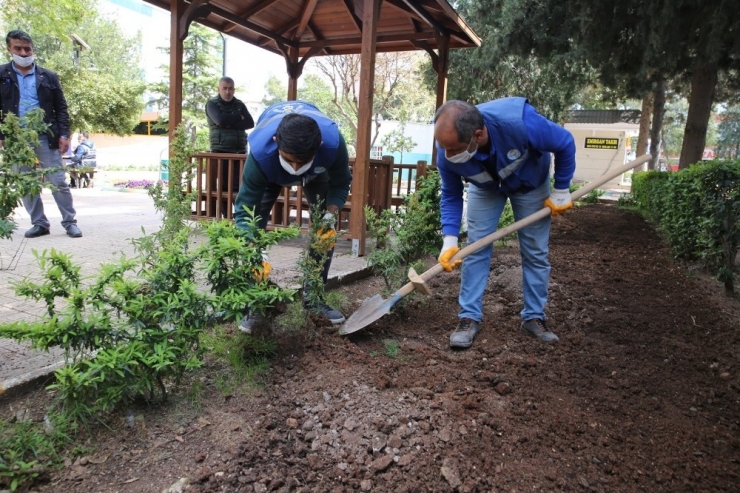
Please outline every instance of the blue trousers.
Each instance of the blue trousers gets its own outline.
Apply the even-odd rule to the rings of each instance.
[[[548,257],[551,217],[548,216],[518,231],[519,242],[522,262],[524,308],[520,313],[524,321],[537,318],[545,319],[544,308],[547,302],[550,268]],[[485,190],[471,184],[468,191],[467,219],[468,229],[468,245],[496,231],[501,216],[507,199],[511,202],[514,216],[517,221],[542,209],[550,193],[549,179],[539,187],[526,193],[505,194],[497,191]],[[460,310],[459,318],[468,318],[481,322],[483,313],[483,296],[488,279],[493,247],[485,247],[463,259],[462,278],[459,299]]]

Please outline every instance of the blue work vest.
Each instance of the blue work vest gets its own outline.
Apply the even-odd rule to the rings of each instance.
[[[278,103],[270,106],[260,116],[254,129],[249,135],[250,151],[269,181],[285,186],[300,183],[304,178],[310,181],[313,175],[318,175],[324,173],[334,164],[340,140],[338,127],[335,122],[322,113],[312,104],[297,100]],[[280,164],[277,143],[273,140],[278,126],[284,116],[290,113],[302,114],[311,118],[317,122],[322,136],[322,142],[309,170],[299,176],[295,176],[286,172]]]
[[[549,152],[542,152],[529,146],[527,132],[523,121],[524,107],[527,100],[521,97],[508,97],[477,105],[483,117],[491,144],[491,155],[487,156],[478,152],[470,161],[460,164],[451,163],[446,159],[444,149],[438,147],[439,164],[445,169],[461,176],[467,181],[483,189],[500,189],[504,193],[517,192],[524,192],[537,188],[548,178],[551,160]],[[486,159],[476,159],[480,156]]]

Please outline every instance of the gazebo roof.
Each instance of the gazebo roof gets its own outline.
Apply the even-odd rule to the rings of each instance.
[[[189,19],[269,51],[284,55],[288,49],[298,49],[298,57],[361,53],[362,38],[363,0],[194,0],[185,3]],[[449,35],[449,48],[467,48],[480,46],[480,39],[446,0],[379,0],[380,10],[377,27],[376,48],[378,52],[425,50],[439,49],[439,36]],[[145,0],[146,2],[169,11],[176,0]]]

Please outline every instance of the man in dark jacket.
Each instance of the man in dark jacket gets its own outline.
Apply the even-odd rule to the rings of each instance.
[[[245,104],[240,100],[234,97],[235,88],[233,79],[229,77],[222,77],[218,84],[218,95],[210,99],[206,105],[206,115],[209,127],[210,147],[211,152],[218,153],[226,153],[245,154],[247,142],[245,131],[254,127],[254,121]],[[240,184],[239,162],[231,160],[232,176],[231,187],[228,186],[229,160],[224,158],[220,164],[220,179],[223,190],[237,192]],[[227,216],[224,210],[223,215]]]
[[[352,178],[346,144],[335,122],[322,113],[312,104],[302,101],[288,101],[271,105],[262,114],[255,129],[250,136],[250,150],[243,172],[241,186],[236,200],[234,219],[237,228],[248,231],[247,210],[253,210],[260,218],[259,227],[265,229],[272,208],[282,188],[286,186],[302,185],[309,205],[320,204],[330,235],[336,234],[333,229],[338,213],[348,197]],[[304,305],[308,308],[319,312],[333,324],[341,324],[346,319],[340,312],[321,301],[315,307],[309,300],[310,296],[304,292]],[[240,330],[249,333],[262,319],[262,314],[250,313],[240,321]],[[323,283],[327,281],[334,248],[328,252],[321,275]],[[269,273],[269,263],[264,270]]]
[[[6,35],[6,46],[13,59],[10,63],[0,65],[0,119],[10,112],[22,118],[29,111],[40,107],[44,112],[44,120],[49,126],[51,134],[39,134],[39,146],[34,149],[35,153],[42,168],[63,168],[61,155],[69,149],[69,118],[66,101],[57,75],[53,72],[40,67],[34,63],[34,49],[31,37],[22,30],[13,30]],[[57,189],[51,193],[62,215],[62,225],[66,230],[68,236],[76,238],[83,236],[76,223],[72,195],[66,182],[64,170],[49,174],[45,178]],[[23,197],[23,203],[31,218],[33,227],[24,233],[28,239],[50,234],[50,223],[45,214],[41,197],[37,195]],[[5,136],[0,133],[0,147],[4,144]],[[20,171],[31,171],[23,166]]]

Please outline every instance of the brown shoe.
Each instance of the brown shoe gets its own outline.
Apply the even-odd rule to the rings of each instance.
[[[543,319],[532,319],[531,320],[525,321],[521,324],[521,330],[532,337],[538,338],[541,342],[554,342],[559,341],[559,337],[548,329]]]
[[[455,348],[469,348],[473,343],[475,337],[479,331],[479,324],[480,323],[468,318],[461,318],[458,327],[450,336],[450,347]]]

